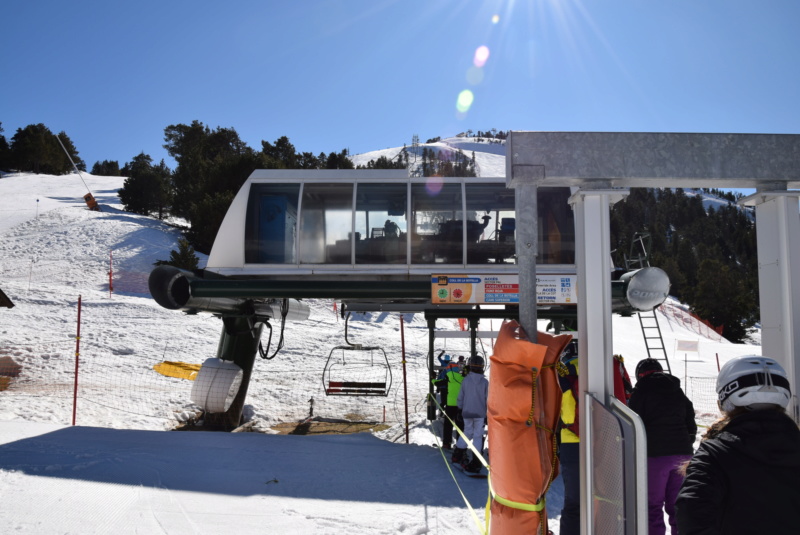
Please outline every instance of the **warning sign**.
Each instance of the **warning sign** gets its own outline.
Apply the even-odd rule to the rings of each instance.
[[[433,304],[519,304],[519,275],[433,275],[431,280],[432,286],[432,292],[431,299]],[[537,276],[537,304],[577,304],[576,275],[557,275],[549,274]]]

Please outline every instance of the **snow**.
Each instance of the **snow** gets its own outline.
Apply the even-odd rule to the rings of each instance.
[[[504,177],[506,173],[505,160],[505,143],[490,142],[485,137],[481,143],[475,138],[451,137],[432,143],[421,143],[416,152],[420,158],[423,148],[427,148],[437,154],[442,151],[449,153],[460,150],[467,158],[471,158],[474,151],[478,177]],[[366,166],[370,160],[376,160],[383,156],[391,160],[395,158],[402,151],[402,147],[389,148],[350,156],[356,166]],[[408,145],[406,149],[410,154],[410,159],[413,163],[414,148]]]
[[[0,310],[0,353],[24,365],[22,374],[13,380],[26,388],[0,391],[0,523],[4,531],[38,535],[57,533],[278,534],[458,534],[479,532],[465,499],[482,522],[488,482],[451,473],[437,446],[438,421],[433,430],[425,418],[427,328],[421,315],[405,315],[402,322],[408,379],[409,445],[405,440],[400,319],[398,314],[365,314],[350,322],[349,340],[384,347],[392,367],[393,385],[389,397],[318,401],[314,413],[354,412],[374,424],[372,431],[346,435],[281,435],[272,429],[278,422],[300,422],[308,411],[308,395],[319,391],[324,363],[332,346],[343,344],[343,324],[329,301],[311,301],[311,319],[286,325],[284,349],[271,361],[257,359],[244,413],[254,433],[172,432],[181,423],[192,429],[197,410],[189,398],[191,382],[159,375],[151,368],[164,360],[198,364],[215,355],[222,322],[208,315],[189,316],[160,308],[148,295],[147,278],[156,260],[168,258],[180,235],[177,229],[154,219],[123,212],[116,193],[123,178],[73,175],[7,175],[0,179],[0,287],[17,306]],[[682,379],[714,378],[719,364],[737,355],[760,353],[759,345],[738,345],[712,339],[690,321],[660,315],[661,329],[674,374]],[[625,356],[629,373],[647,352],[637,317],[613,317],[614,351]],[[503,176],[505,164],[497,145],[481,144],[487,151],[474,151],[483,176]],[[548,498],[551,529],[558,534],[557,516],[563,496],[558,478]],[[75,353],[81,356],[76,426],[72,426]],[[469,353],[467,339],[448,339],[446,349],[453,355]],[[697,390],[698,421],[705,425],[717,415],[705,406]],[[87,211],[82,198],[89,188],[100,203],[102,212]],[[697,353],[676,352],[678,341],[698,341]],[[454,137],[441,143],[473,150],[474,141]],[[80,348],[76,348],[78,297],[82,306]],[[483,321],[480,329],[496,330],[500,323]],[[114,292],[107,286],[112,268]],[[276,324],[272,352],[281,327]],[[482,346],[491,355],[491,339]],[[441,321],[438,327],[456,329]]]

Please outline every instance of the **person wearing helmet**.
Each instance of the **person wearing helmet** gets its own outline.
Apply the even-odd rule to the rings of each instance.
[[[680,467],[691,458],[697,430],[693,405],[681,388],[679,379],[664,372],[660,363],[653,358],[640,360],[635,369],[636,382],[628,406],[641,417],[646,430],[648,465],[648,519],[650,535],[665,535],[664,512],[668,517],[672,534],[676,533],[675,503],[683,478]]]
[[[580,464],[579,445],[580,412],[579,401],[581,397],[579,390],[579,365],[577,340],[573,340],[564,350],[557,364],[557,372],[559,376],[559,385],[562,391],[562,400],[559,425],[559,444],[558,448],[559,469],[564,488],[564,499],[559,520],[559,534],[564,535],[580,535]],[[627,405],[631,389],[629,377],[621,355],[613,355],[614,397]]]
[[[454,363],[449,355],[445,355],[444,366],[439,375],[434,383],[440,390],[443,401],[443,407],[445,415],[442,432],[442,447],[447,450],[452,449],[452,439],[454,425],[459,428],[463,428],[459,411],[456,403],[463,379],[463,377],[456,363]]]
[[[686,475],[676,502],[678,530],[681,535],[708,534],[797,534],[800,518],[800,428],[784,411],[791,397],[790,385],[785,370],[773,359],[756,355],[735,358],[726,363],[720,371],[716,384],[718,403],[723,416],[719,421],[711,425],[703,438],[697,451],[685,468]]]
[[[451,363],[451,357],[448,353],[443,355],[443,358],[441,352],[438,358],[441,368],[435,379],[433,379],[433,383],[436,388],[439,395],[440,411],[440,416],[444,416],[444,408],[447,404],[447,398],[448,394],[447,387],[448,382],[447,377],[448,368]],[[452,446],[446,443],[444,448],[448,449]]]
[[[472,356],[468,363],[469,372],[464,378],[457,400],[457,404],[460,410],[464,423],[464,433],[469,439],[476,450],[482,452],[484,427],[487,414],[487,404],[489,383],[484,374],[484,359],[480,356]],[[462,462],[465,471],[475,473],[479,472],[482,465],[480,460],[474,454],[467,464],[465,454],[468,446],[463,436],[458,436],[454,458],[458,455]]]

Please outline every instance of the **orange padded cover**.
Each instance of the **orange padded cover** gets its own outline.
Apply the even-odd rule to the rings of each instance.
[[[566,346],[572,339],[571,335],[554,335],[538,332],[536,344],[530,342],[517,321],[509,321],[502,325],[491,359],[490,384],[488,402],[488,439],[492,488],[497,496],[514,502],[533,505],[541,501],[557,473],[555,434],[560,414],[561,394],[555,365]],[[494,535],[547,533],[546,511],[529,511],[505,505],[494,499],[491,506],[490,532]],[[533,420],[529,426],[534,391]],[[534,385],[533,368],[536,372]]]

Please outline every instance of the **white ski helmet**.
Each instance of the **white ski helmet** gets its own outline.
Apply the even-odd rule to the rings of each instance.
[[[730,412],[736,407],[764,408],[760,405],[775,405],[785,408],[788,404],[791,395],[789,382],[785,370],[773,359],[756,355],[750,355],[735,358],[727,362],[721,369],[717,378],[716,385],[719,407],[726,412]]]

